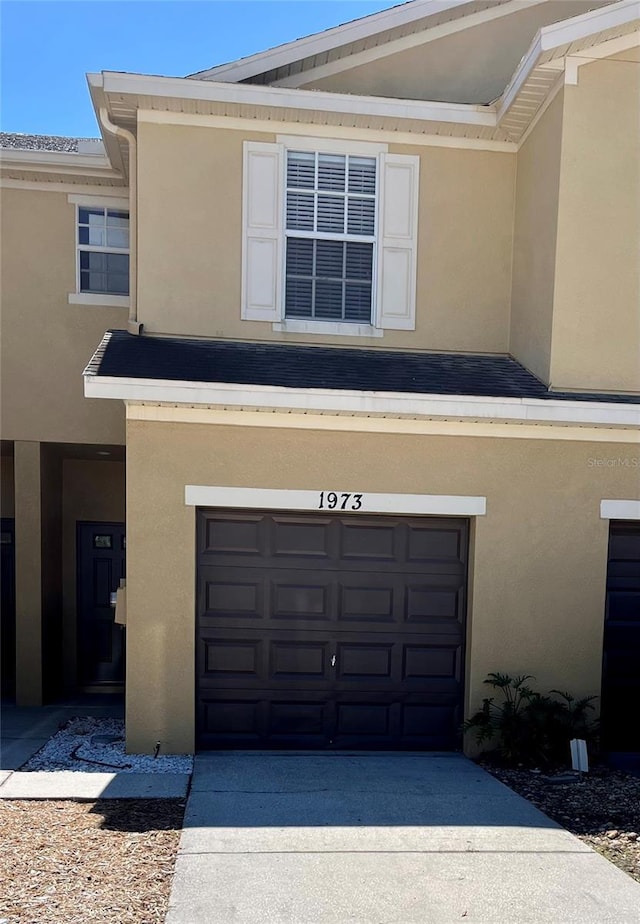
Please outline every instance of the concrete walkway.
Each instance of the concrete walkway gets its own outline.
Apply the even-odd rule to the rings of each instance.
[[[393,754],[276,754],[227,752],[198,756],[189,798],[166,924],[419,924],[505,924],[637,924],[640,920],[640,885],[471,762],[457,755]]]
[[[0,799],[73,799],[78,800],[164,798],[184,798],[188,790],[190,775],[186,773],[97,773],[77,771],[19,772],[19,768],[25,763],[73,716],[109,717],[120,718],[124,713],[122,697],[114,695],[86,694],[54,705],[41,707],[17,707],[3,704],[0,719]]]

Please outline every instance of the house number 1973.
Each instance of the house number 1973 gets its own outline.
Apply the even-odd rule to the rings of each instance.
[[[361,509],[363,496],[362,494],[327,492],[320,492],[318,509],[326,509],[357,510]]]

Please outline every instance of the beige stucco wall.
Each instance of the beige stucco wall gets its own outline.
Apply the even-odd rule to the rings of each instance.
[[[578,85],[565,87],[564,113],[551,367],[552,388],[640,391],[640,68],[624,54],[581,67]]]
[[[513,266],[510,341],[510,353],[545,382],[549,382],[556,254],[556,240],[562,132],[563,94],[561,90],[552,102],[518,152],[514,228]]]
[[[82,372],[107,328],[126,326],[127,309],[68,304],[68,294],[75,292],[75,206],[68,202],[67,193],[11,188],[0,190],[2,214],[1,273],[2,277],[1,413],[2,438],[10,440],[110,443],[124,443],[124,416],[121,404],[83,398]]]
[[[77,523],[82,522],[125,522],[125,462],[112,461],[93,461],[78,459],[64,459],[62,477],[63,497],[62,544],[63,643],[64,685],[73,688],[77,677]]]
[[[599,517],[600,499],[637,497],[637,467],[595,465],[594,459],[639,457],[638,449],[616,444],[510,439],[363,433],[132,421],[128,423],[127,489],[128,537],[127,714],[128,746],[135,750],[150,751],[158,739],[167,751],[191,750],[194,743],[194,668],[195,508],[184,506],[184,484],[220,485],[322,490],[331,484],[346,491],[486,495],[488,515],[475,519],[468,643],[467,701],[475,707],[483,694],[482,681],[490,670],[533,673],[542,687],[560,686],[576,694],[599,693],[608,527]]]
[[[153,124],[142,121],[139,125],[139,316],[147,332],[244,339],[355,344],[375,348],[493,352],[507,351],[508,343],[515,154],[419,146],[390,145],[391,152],[421,156],[416,331],[388,331],[379,339],[275,333],[270,323],[240,321],[242,188],[242,144],[244,140],[276,141],[273,135],[215,128]]]

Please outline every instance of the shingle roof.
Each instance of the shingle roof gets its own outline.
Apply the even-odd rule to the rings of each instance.
[[[107,332],[87,369],[88,374],[142,379],[277,386],[283,387],[430,394],[602,401],[629,403],[640,403],[640,398],[628,395],[559,393],[549,391],[543,383],[510,356],[440,353],[394,352],[379,350],[219,341],[132,335],[119,329]]]
[[[45,135],[39,135],[5,132],[0,132],[0,148],[77,153],[80,142],[100,143],[100,139],[81,138]]]

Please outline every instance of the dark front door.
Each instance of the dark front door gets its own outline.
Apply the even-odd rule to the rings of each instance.
[[[2,518],[0,525],[1,586],[0,615],[0,624],[1,628],[0,641],[2,653],[1,659],[2,681],[2,696],[12,700],[15,695],[16,663],[15,585],[15,522],[13,518]]]
[[[463,686],[468,526],[459,519],[245,513],[199,510],[197,519],[198,545],[197,622],[198,733],[200,747],[263,747],[449,749],[458,746]]]
[[[124,679],[124,628],[114,622],[115,610],[111,603],[113,594],[118,588],[120,579],[125,577],[126,540],[124,523],[83,523],[78,525],[78,647],[79,667],[78,674],[82,685],[123,683]]]
[[[640,752],[640,725],[637,719],[637,706],[640,701],[640,524],[630,522],[612,522],[610,528],[603,657],[602,708],[602,741],[604,750],[610,752]]]

